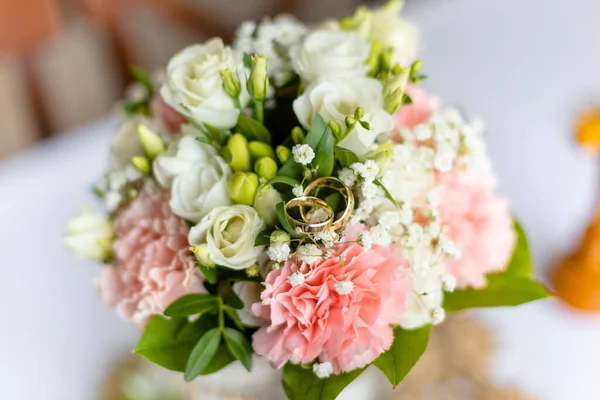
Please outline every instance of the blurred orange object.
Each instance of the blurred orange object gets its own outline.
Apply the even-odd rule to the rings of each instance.
[[[599,204],[594,219],[586,231],[579,248],[560,262],[554,274],[554,285],[557,295],[567,303],[574,307],[585,310],[600,311],[600,204]],[[591,109],[580,117],[576,125],[576,137],[579,144],[586,149],[600,154],[600,109]]]
[[[0,0],[0,53],[21,53],[30,50],[35,47],[57,30],[60,22],[60,11],[56,0]]]

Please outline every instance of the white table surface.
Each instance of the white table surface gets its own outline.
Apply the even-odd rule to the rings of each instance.
[[[490,131],[490,150],[502,182],[501,191],[512,199],[513,208],[529,232],[539,275],[544,280],[553,259],[568,249],[584,225],[594,206],[598,164],[571,143],[571,125],[576,112],[595,96],[600,104],[600,46],[596,46],[600,33],[600,2],[593,0],[432,0],[414,4],[406,11],[422,30],[424,70],[432,77],[424,84],[446,101],[484,118]],[[91,400],[110,363],[135,343],[137,329],[119,319],[98,300],[91,284],[99,269],[94,263],[75,260],[60,243],[66,221],[85,204],[94,204],[86,189],[104,170],[108,138],[117,121],[112,117],[81,129],[0,164],[0,303],[3,309],[0,327],[0,394],[6,399]],[[492,372],[497,381],[516,384],[541,400],[591,400],[600,398],[600,317],[572,313],[552,300],[510,309],[487,310],[478,313],[495,331],[499,348]]]

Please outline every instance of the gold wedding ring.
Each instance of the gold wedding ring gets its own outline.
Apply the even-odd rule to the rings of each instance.
[[[334,177],[322,177],[315,180],[307,186],[303,193],[303,197],[312,197],[312,192],[321,188],[328,188],[339,192],[344,198],[346,203],[346,207],[343,213],[339,218],[332,222],[333,229],[337,230],[343,227],[344,224],[351,218],[355,202],[354,195],[351,189],[346,186],[342,181]],[[300,208],[302,219],[306,219],[302,208]]]
[[[333,210],[325,201],[313,196],[300,196],[289,201],[285,204],[284,211],[289,221],[297,227],[300,227],[303,233],[316,233],[330,229],[333,223],[333,220],[335,216]],[[326,210],[329,216],[327,220],[315,223],[310,223],[306,222],[306,218],[304,216],[304,208],[306,207],[317,208]],[[304,220],[299,220],[293,217],[289,213],[288,211],[296,207],[300,208],[300,212]]]

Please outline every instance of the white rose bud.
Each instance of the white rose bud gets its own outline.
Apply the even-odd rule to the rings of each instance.
[[[83,210],[80,215],[70,220],[67,227],[67,234],[64,239],[64,243],[71,251],[79,256],[94,260],[103,261],[107,260],[112,255],[111,246],[114,235],[113,229],[109,220],[103,215],[92,212],[88,210]]]
[[[172,58],[167,65],[166,80],[160,92],[165,102],[182,114],[200,123],[204,123],[219,129],[229,129],[234,127],[237,123],[240,111],[234,100],[227,92],[223,84],[220,71],[229,69],[234,76],[246,76],[246,71],[243,65],[242,53],[225,46],[220,38],[214,38],[200,45],[194,45],[186,48]],[[245,107],[250,99],[246,89],[242,88],[239,98],[241,107]]]
[[[200,245],[206,243],[210,257],[215,264],[237,270],[242,270],[256,263],[265,246],[254,246],[257,235],[266,227],[264,223],[254,208],[244,205],[216,207],[189,231],[189,241],[191,245]]]

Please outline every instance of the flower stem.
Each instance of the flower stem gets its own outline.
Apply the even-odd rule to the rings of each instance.
[[[261,124],[264,123],[264,103],[261,101],[255,101],[255,105],[256,115],[257,119]]]
[[[224,312],[223,301],[221,296],[218,296],[218,321],[219,329],[222,333],[225,327],[224,318]]]

